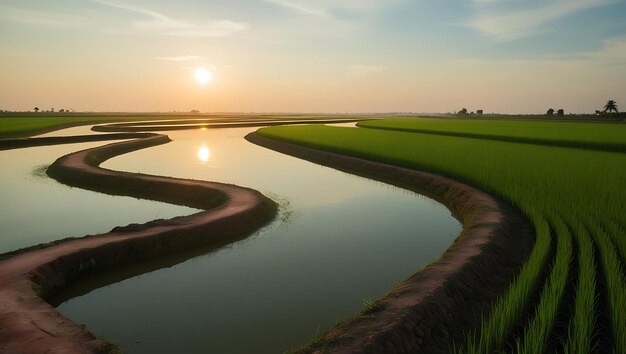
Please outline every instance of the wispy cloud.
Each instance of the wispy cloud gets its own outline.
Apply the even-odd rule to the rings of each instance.
[[[582,57],[588,60],[592,60],[604,63],[602,64],[608,66],[616,64],[617,65],[626,67],[626,36],[620,36],[607,39],[604,40],[602,48],[596,51],[592,52],[583,53]]]
[[[203,60],[206,58],[199,56],[194,56],[190,55],[188,56],[182,56],[162,57],[156,57],[156,59],[161,60],[168,61],[181,62],[198,61]]]
[[[476,16],[466,25],[486,35],[502,40],[512,40],[533,35],[539,32],[544,26],[552,21],[581,11],[614,3],[616,0],[553,0],[537,2],[538,1],[508,2],[503,6],[501,2],[490,0],[470,0],[475,6]],[[518,8],[521,3],[524,8]],[[516,4],[517,8],[510,8]]]
[[[296,1],[284,0],[265,0],[266,2],[281,6],[293,11],[304,14],[322,17],[329,17],[329,14],[326,9],[322,8],[314,8]]]
[[[48,11],[42,11],[25,9],[7,6],[0,6],[0,19],[7,20],[12,22],[33,25],[57,27],[75,27],[83,25],[85,21],[80,17],[68,14]]]
[[[361,76],[379,74],[385,72],[387,69],[387,67],[383,65],[369,65],[357,64],[353,64],[348,66],[348,72],[354,75],[359,75]]]
[[[141,14],[149,19],[133,21],[131,23],[131,28],[140,32],[171,36],[202,37],[225,37],[248,28],[247,24],[223,19],[219,20],[207,21],[200,23],[195,23],[174,19],[161,13],[126,3],[106,0],[91,0],[97,3],[124,10]]]
[[[265,2],[281,6],[291,11],[307,15],[330,18],[337,12],[353,12],[373,10],[404,1],[406,0],[318,0],[314,1],[306,0],[264,0]]]
[[[547,58],[529,59],[485,59],[463,58],[450,61],[455,67],[467,69],[472,69],[478,67],[492,68],[505,66],[521,68],[526,68],[529,66],[538,67],[551,65],[554,66],[564,66],[576,64],[581,64],[582,72],[587,71],[591,68],[600,68],[605,69],[616,65],[622,67],[626,67],[626,36],[619,36],[603,40],[601,47],[596,50],[575,53],[564,56],[556,56]]]

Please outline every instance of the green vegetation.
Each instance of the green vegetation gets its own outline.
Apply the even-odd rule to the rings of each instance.
[[[469,335],[467,343],[460,351],[474,353],[509,351],[524,353],[557,352],[582,353],[598,350],[603,352],[626,353],[626,187],[626,154],[621,152],[626,142],[626,125],[519,121],[487,121],[428,119],[389,119],[359,123],[360,129],[320,126],[285,126],[260,129],[258,133],[268,137],[373,160],[441,174],[463,181],[498,196],[521,209],[534,224],[537,237],[532,253],[508,289],[484,316],[482,325]]]
[[[369,299],[365,299],[364,298],[363,303],[364,308],[361,313],[363,315],[371,315],[382,310],[383,306],[377,301]]]
[[[506,120],[473,120],[419,119],[405,119],[400,118],[359,122],[357,126],[362,127],[454,136],[539,144],[578,147],[614,151],[626,151],[626,124],[611,124],[607,125],[595,123],[567,122],[535,121],[522,120],[518,121]]]
[[[0,119],[0,137],[24,136],[25,135],[50,128],[72,124],[88,123],[94,121],[93,117],[14,117],[6,117]]]

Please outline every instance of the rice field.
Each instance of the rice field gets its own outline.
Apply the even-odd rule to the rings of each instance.
[[[505,120],[435,119],[423,118],[415,119],[399,118],[374,121],[367,121],[359,122],[357,126],[362,127],[425,133],[452,136],[481,138],[485,139],[529,143],[548,145],[577,147],[613,151],[626,152],[626,124],[611,124],[576,122],[561,122],[522,120]]]
[[[458,352],[479,353],[507,352],[524,353],[558,352],[575,353],[599,352],[606,353],[626,353],[626,154],[618,151],[626,144],[626,124],[606,124],[515,121],[466,121],[438,119],[388,119],[380,121],[361,122],[358,129],[324,126],[285,126],[260,129],[258,133],[268,137],[448,176],[485,190],[518,207],[534,223],[536,239],[532,253],[510,286],[483,317],[482,325],[467,334],[467,342],[452,349]]]

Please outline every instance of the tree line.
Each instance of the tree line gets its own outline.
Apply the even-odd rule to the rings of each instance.
[[[597,115],[606,115],[612,113],[619,114],[618,106],[615,100],[608,100],[604,106],[603,110],[596,110],[595,113]],[[468,108],[463,108],[455,113],[455,114],[459,116],[469,116],[476,115],[480,116],[483,115],[483,110],[481,109],[476,110],[476,112],[468,112]],[[565,111],[561,108],[557,110],[551,108],[546,111],[545,115],[550,117],[555,116],[560,117],[565,115]]]

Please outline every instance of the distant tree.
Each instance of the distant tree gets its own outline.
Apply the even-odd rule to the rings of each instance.
[[[609,100],[604,107],[604,112],[611,113],[609,112],[613,112],[618,113],[618,108],[617,104],[615,100]]]
[[[60,109],[59,112],[65,112],[65,110],[64,109]]]
[[[36,106],[33,110],[36,112],[38,112],[40,109],[37,107]]]
[[[192,110],[190,112],[195,114],[200,113],[200,111],[196,109]]]
[[[555,111],[553,108],[551,108],[547,110],[546,115],[549,116],[553,116]]]
[[[476,114],[479,115],[483,115],[483,111],[484,110],[480,109],[476,111]]]
[[[52,108],[51,107],[50,112],[54,112],[54,108]]]
[[[461,110],[456,113],[459,115],[466,115],[468,114],[468,110],[466,108],[462,108]]]
[[[559,109],[557,112],[557,116],[564,116],[564,111],[563,109]]]

